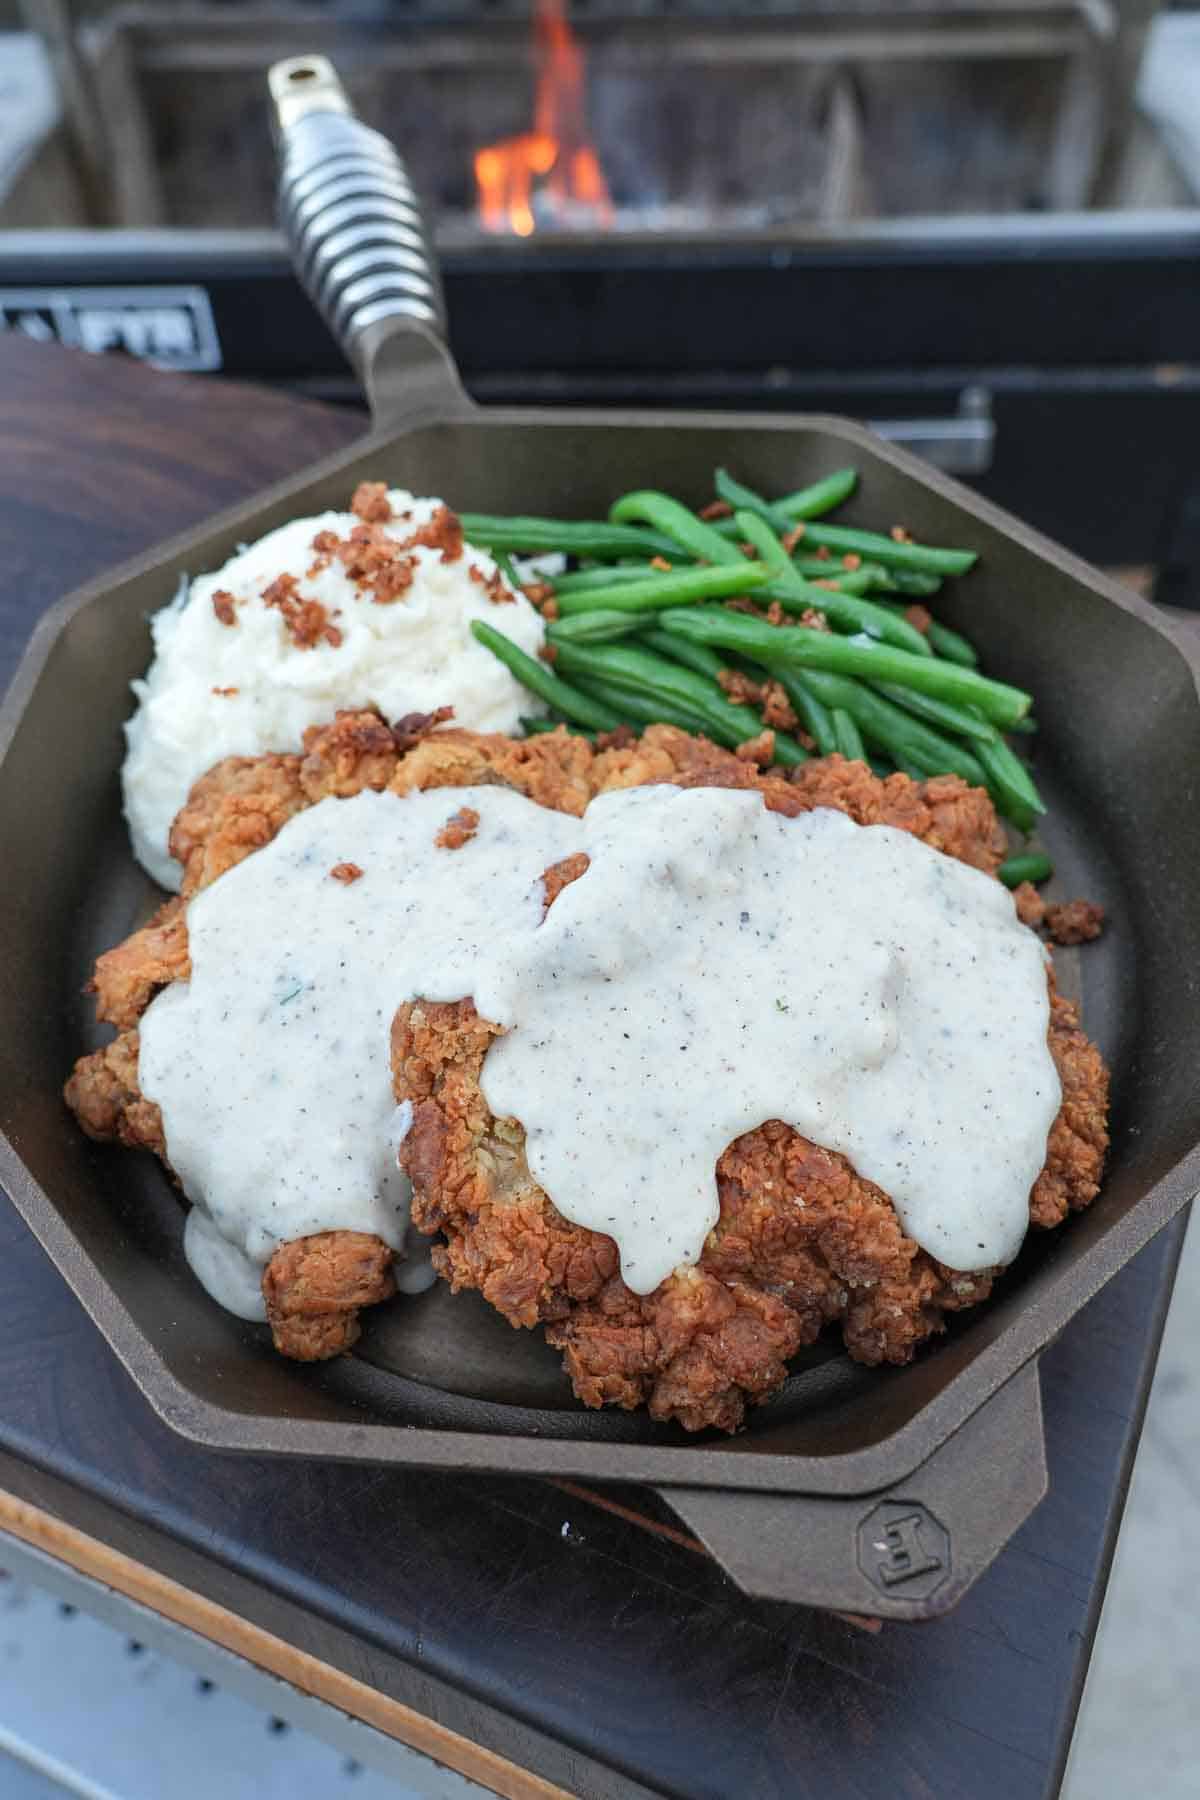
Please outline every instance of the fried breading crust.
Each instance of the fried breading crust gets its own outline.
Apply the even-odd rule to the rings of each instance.
[[[96,1017],[123,1030],[135,1025],[153,996],[172,981],[189,979],[190,964],[184,899],[179,895],[167,901],[144,927],[98,958],[87,990],[96,996]]]
[[[341,1230],[312,1235],[281,1245],[264,1270],[262,1286],[275,1346],[282,1354],[301,1361],[323,1360],[347,1350],[360,1337],[359,1309],[388,1299],[395,1293],[391,1250],[373,1234]]]
[[[392,1036],[395,1093],[413,1102],[415,1120],[400,1157],[413,1185],[413,1220],[422,1231],[446,1235],[432,1260],[455,1292],[474,1287],[515,1326],[545,1325],[547,1341],[561,1349],[575,1392],[587,1405],[647,1406],[653,1418],[676,1420],[688,1429],[738,1427],[748,1400],[762,1400],[785,1379],[787,1360],[837,1320],[851,1356],[868,1364],[907,1362],[921,1341],[944,1328],[944,1315],[987,1299],[998,1270],[964,1274],[939,1263],[905,1235],[888,1195],[857,1174],[845,1158],[815,1145],[777,1119],[733,1141],[716,1164],[720,1215],[696,1267],[677,1272],[650,1295],[638,1297],[622,1282],[614,1241],[566,1221],[529,1173],[520,1122],[492,1116],[479,1088],[483,1059],[497,1030],[466,1000],[455,1003],[413,1002],[398,1009]],[[1095,1197],[1106,1144],[1107,1077],[1098,1053],[1078,1028],[1074,1007],[1054,993],[1048,1041],[1063,1083],[1063,1108],[1049,1138],[1047,1164],[1030,1197],[1031,1222],[1049,1226]]]
[[[961,1276],[935,1263],[903,1236],[889,1200],[838,1159],[772,1121],[729,1146],[717,1169],[722,1213],[700,1263],[642,1301],[623,1285],[613,1241],[568,1223],[528,1175],[519,1124],[491,1119],[479,1091],[478,1072],[494,1031],[466,1000],[453,1008],[409,1007],[398,1014],[393,1041],[398,1092],[414,1099],[415,1121],[406,1148],[419,1226],[448,1235],[435,1257],[454,1287],[477,1287],[515,1325],[544,1323],[585,1403],[649,1407],[692,1428],[737,1425],[747,1397],[761,1398],[783,1379],[787,1357],[838,1318],[852,1353],[865,1361],[904,1361],[949,1311],[987,1297],[989,1275]],[[94,984],[100,1016],[125,1028],[113,1044],[78,1061],[66,1097],[90,1136],[165,1153],[161,1117],[137,1089],[137,1018],[164,983],[188,975],[185,900],[272,838],[294,813],[328,796],[488,784],[509,786],[546,806],[579,816],[595,793],[659,781],[758,789],[770,808],[790,816],[827,804],[861,822],[890,824],[991,873],[1004,855],[1004,839],[987,796],[952,776],[919,783],[836,757],[810,761],[788,775],[759,768],[674,727],[651,727],[637,740],[618,733],[597,747],[562,731],[523,741],[440,728],[445,713],[406,719],[394,728],[368,710],[344,713],[305,734],[303,754],[226,759],[196,783],[172,833],[172,851],[184,866],[183,895],[98,963]],[[391,1292],[390,1252],[376,1239],[336,1231],[280,1247],[263,1277],[272,1327],[281,1351],[307,1360],[336,1354],[356,1339],[358,1309]],[[1095,1194],[1105,1143],[1106,1075],[1067,1003],[1055,998],[1051,1040],[1063,1079],[1064,1103],[1031,1205],[1035,1223],[1052,1224]],[[545,872],[547,904],[588,866],[581,853]],[[805,1206],[783,1206],[775,1196],[799,1191]]]
[[[102,1049],[79,1059],[64,1088],[64,1097],[85,1133],[96,1142],[115,1141],[128,1148],[145,1148],[165,1158],[165,1146],[160,1109],[142,1095],[138,1086],[139,1033],[134,1029],[124,1031]]]

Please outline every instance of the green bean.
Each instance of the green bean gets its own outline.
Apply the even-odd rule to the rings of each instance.
[[[612,730],[621,722],[619,717],[591,700],[555,674],[539,660],[528,656],[507,637],[482,620],[471,620],[471,633],[504,664],[522,685],[575,723],[601,730]]]
[[[926,598],[939,591],[943,585],[942,576],[911,569],[893,569],[887,572],[894,590],[915,598]]]
[[[810,557],[792,557],[792,566],[806,579],[811,581],[828,580],[839,580],[851,573],[869,584],[863,588],[864,592],[895,592],[892,574],[877,563],[862,562],[852,569],[847,569],[842,561],[832,557],[825,559]]]
[[[740,512],[734,517],[772,577],[770,584],[764,591],[763,598],[776,599],[790,612],[801,613],[810,607],[822,611],[836,627],[854,630],[865,630],[874,636],[920,655],[932,655],[923,637],[907,622],[857,595],[812,586],[796,571],[786,550],[768,522],[749,512]]]
[[[529,717],[522,717],[519,722],[526,736],[546,734],[563,727],[571,735],[581,736],[591,742],[595,741],[595,733],[580,727],[573,726],[565,719],[550,717],[533,718]]]
[[[778,627],[722,606],[702,606],[668,610],[660,615],[660,627],[699,642],[739,650],[758,661],[775,662],[877,680],[897,682],[942,699],[978,706],[993,723],[1006,727],[1025,715],[1032,697],[1018,688],[982,677],[974,671],[867,640],[852,640],[802,627]]]
[[[846,468],[834,472],[815,484],[786,496],[774,503],[774,509],[782,517],[792,521],[805,521],[817,518],[837,507],[853,492],[858,480],[857,470]]]
[[[1030,714],[1009,728],[1014,732],[1031,735],[1035,735],[1039,729],[1038,721]]]
[[[547,585],[551,587],[556,597],[571,593],[586,592],[645,579],[651,571],[648,562],[634,565],[611,565],[574,571],[548,579]]]
[[[749,510],[742,509],[734,514],[734,522],[740,534],[752,547],[778,589],[802,597],[808,594],[808,586],[792,567],[791,560],[778,535],[768,520]]]
[[[640,647],[621,644],[594,647],[560,646],[558,658],[567,672],[586,682],[594,678],[656,701],[664,700],[696,713],[704,720],[707,733],[730,748],[759,735],[764,727],[760,716],[751,709],[729,701],[717,683]],[[779,731],[775,735],[775,761],[794,764],[807,760],[803,747]]]
[[[554,552],[602,560],[624,556],[679,555],[675,542],[654,532],[608,522],[559,521],[533,517],[497,517],[466,512],[459,517],[467,541],[493,551],[497,548],[520,553]]]
[[[928,634],[930,646],[937,656],[966,668],[977,668],[979,660],[978,655],[969,640],[935,620],[930,623]]]
[[[869,570],[844,570],[819,579],[823,587],[828,583],[827,591],[833,591],[854,596],[861,596],[875,590],[878,585],[876,578]]]
[[[956,773],[973,786],[986,787],[986,777],[980,762],[964,745],[935,731],[859,682],[822,671],[805,670],[803,681],[828,708],[839,707],[850,714],[864,736],[883,750],[906,772],[915,768],[923,776]]]
[[[633,521],[644,522],[678,546],[685,547],[693,557],[715,564],[739,562],[741,558],[740,550],[679,502],[668,495],[652,490],[639,490],[622,496],[611,506],[609,517],[617,525],[630,525]]]
[[[842,708],[834,708],[831,715],[833,726],[836,750],[847,760],[866,761],[866,754],[861,735],[852,716]]]
[[[619,584],[610,588],[563,595],[558,600],[560,617],[604,608],[640,612],[656,612],[665,607],[706,599],[733,596],[762,587],[768,580],[769,572],[765,564],[745,560],[738,554],[734,565],[718,567],[689,567],[667,573],[653,572],[640,581]]]
[[[508,553],[502,549],[494,549],[491,553],[494,562],[507,582],[516,592],[521,593],[523,583]]]
[[[814,740],[821,755],[828,756],[836,750],[837,744],[831,711],[813,692],[799,673],[781,668],[770,670],[754,664],[755,671],[761,679],[764,675],[779,680],[791,705]]]
[[[701,644],[692,644],[681,638],[659,630],[655,619],[653,629],[639,631],[639,641],[647,647],[670,660],[675,661],[715,681],[727,665],[716,652]],[[646,622],[639,619],[639,627]]]
[[[825,603],[822,596],[835,595],[859,601],[876,590],[871,574],[860,570],[845,572],[839,575],[814,578],[805,578],[810,604],[821,609]],[[897,608],[872,599],[869,603],[870,610],[856,613],[853,609],[846,609],[848,619],[857,616],[870,617],[878,629],[871,635],[878,635],[880,630],[886,630],[880,614],[886,612],[888,618],[899,622],[903,643],[910,648],[912,636],[921,637],[905,620],[903,607]]]
[[[1053,866],[1050,860],[1043,852],[1028,852],[1013,856],[1002,862],[997,871],[998,878],[1008,887],[1014,888],[1025,882],[1040,883],[1050,879],[1053,874]]]
[[[957,734],[990,742],[997,741],[999,735],[996,729],[973,708],[956,706],[903,686],[887,683],[874,683],[876,690],[895,703],[932,723]]]
[[[561,618],[548,624],[546,634],[549,641],[556,644],[564,642],[592,643],[612,641],[635,634],[647,620],[647,616],[626,610],[596,609]],[[653,614],[648,617],[653,622]]]
[[[932,657],[932,652],[923,635],[903,618],[881,608],[878,602],[860,596],[817,588],[812,590],[812,605],[824,614],[834,628],[844,633],[864,632],[872,638],[923,657]],[[775,597],[768,589],[764,597]]]
[[[694,734],[711,735],[705,719],[690,710],[663,700],[650,698],[594,677],[579,682],[582,691],[618,713],[622,721],[640,728],[650,724],[670,724]]]
[[[978,559],[978,552],[922,545],[848,527],[812,523],[805,525],[803,541],[805,545],[825,546],[835,551],[856,553],[889,569],[914,570],[937,575],[957,575],[966,573]]]
[[[738,482],[721,467],[715,471],[715,486],[717,495],[735,509],[735,517],[738,512],[748,512],[759,517],[768,524],[785,531],[789,528],[791,521],[784,515],[778,512],[773,504],[753,490]]]
[[[975,748],[988,777],[988,786],[1000,812],[1027,831],[1034,817],[1046,810],[1037,788],[1025,766],[1001,738],[991,743],[976,742]],[[1030,824],[1022,823],[1028,817]]]

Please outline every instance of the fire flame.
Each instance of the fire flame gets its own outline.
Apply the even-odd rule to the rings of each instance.
[[[537,0],[534,25],[537,80],[533,130],[476,151],[474,162],[480,220],[486,230],[528,236],[535,230],[535,194],[539,210],[563,221],[581,218],[607,228],[612,224],[612,204],[600,162],[587,134],[583,54],[566,20],[563,0]]]

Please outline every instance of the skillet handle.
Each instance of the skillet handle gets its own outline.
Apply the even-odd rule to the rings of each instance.
[[[361,378],[378,423],[411,425],[465,411],[469,406],[446,342],[446,322],[440,277],[416,197],[403,162],[388,140],[356,118],[332,63],[315,53],[274,63],[268,77],[279,166],[279,213],[297,276]]]
[[[950,1610],[1002,1549],[1046,1493],[1047,1479],[1037,1359],[1016,1373],[923,1464],[888,1490],[850,1496],[794,1495],[665,1486],[657,1492],[700,1539],[739,1588],[757,1596],[872,1617],[911,1620],[936,1617]]]

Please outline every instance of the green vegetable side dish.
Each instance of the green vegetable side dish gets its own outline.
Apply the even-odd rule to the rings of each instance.
[[[571,642],[584,643],[606,642],[632,635],[655,621],[652,615],[634,611],[598,608],[560,619],[548,626],[546,636],[551,643]]]
[[[716,682],[661,655],[637,646],[625,643],[602,646],[558,645],[557,663],[567,675],[586,684],[591,678],[603,683],[608,694],[614,688],[625,690],[634,697],[684,710],[702,721],[701,729],[716,741],[732,749],[759,736],[764,729],[762,719],[751,708],[730,702]],[[775,737],[775,761],[792,767],[808,758],[800,744],[779,731]]]
[[[464,513],[459,516],[466,539],[479,547],[521,554],[559,553],[600,560],[678,554],[678,547],[673,540],[653,532],[601,522],[554,521],[541,518],[498,518],[488,515]]]
[[[739,651],[759,661],[863,677],[867,680],[894,681],[946,700],[976,705],[990,720],[1006,728],[1017,723],[1029,709],[1032,697],[1024,691],[989,679],[959,665],[922,657],[864,638],[850,640],[834,633],[803,629],[782,629],[765,621],[717,606],[700,605],[664,611],[660,616],[660,627],[699,642]]]
[[[833,708],[831,715],[832,726],[836,750],[848,760],[866,761],[866,754],[863,740],[852,715],[840,708]]]
[[[610,587],[566,594],[557,600],[560,615],[582,614],[595,609],[615,609],[652,612],[702,599],[732,597],[765,585],[771,573],[764,564],[750,562],[736,553],[736,566],[691,567],[665,572],[650,572],[642,581],[621,583]]]
[[[550,711],[550,718],[527,721],[531,733],[566,726],[585,735],[657,722],[677,725],[731,748],[752,741],[781,766],[796,766],[812,753],[861,760],[883,776],[896,769],[918,779],[949,773],[987,789],[1000,815],[1026,833],[1046,809],[1027,766],[1005,738],[1034,731],[1029,693],[983,673],[971,640],[929,613],[946,584],[967,576],[979,557],[971,548],[914,542],[906,530],[875,531],[838,523],[828,517],[858,489],[857,471],[840,469],[801,490],[772,499],[724,468],[714,476],[715,503],[697,512],[669,493],[645,487],[616,498],[606,520],[578,521],[463,514],[466,538],[491,551],[509,580],[516,575],[511,555],[559,554],[565,562],[563,574],[537,577],[530,594],[546,613],[548,661],[530,658],[481,620],[471,630]],[[999,872],[1011,886],[1049,876],[1045,856],[1014,854]],[[776,729],[759,747],[768,682],[773,685],[772,717],[786,696],[798,735]]]
[[[602,705],[561,680],[543,663],[528,656],[501,633],[480,620],[472,620],[471,630],[476,639],[501,660],[521,684],[573,722],[601,731],[616,730],[623,721],[621,714]]]
[[[997,872],[1000,880],[1010,888],[1015,888],[1025,882],[1038,883],[1049,880],[1053,873],[1053,866],[1050,860],[1044,853],[1032,852],[1011,857],[1001,864]]]

